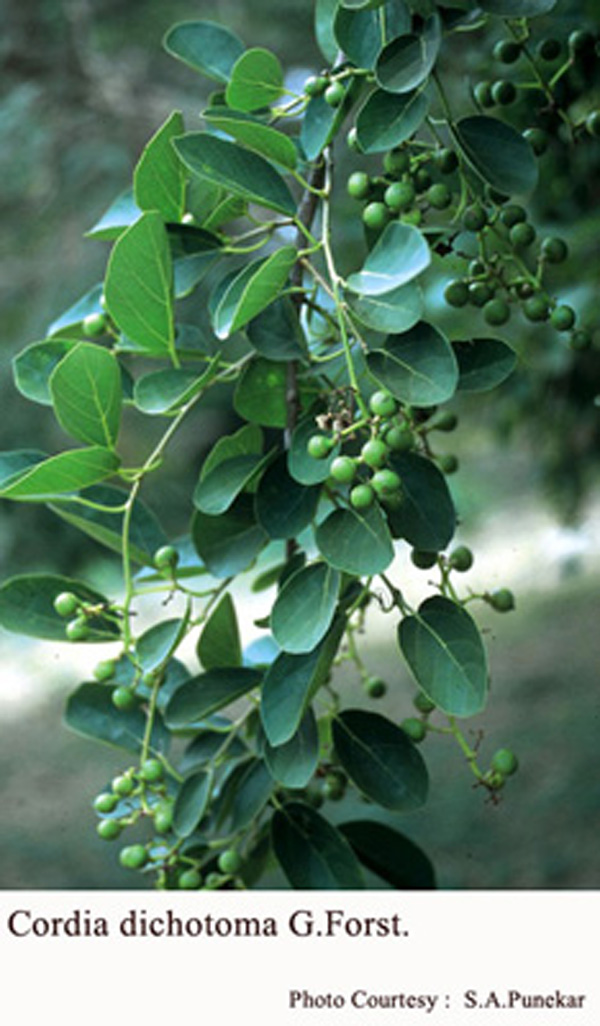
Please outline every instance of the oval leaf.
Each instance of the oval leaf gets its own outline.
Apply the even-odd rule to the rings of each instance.
[[[182,784],[176,798],[173,813],[173,828],[178,837],[183,838],[190,836],[198,826],[204,815],[210,798],[212,785],[212,772],[201,770],[187,777]]]
[[[182,134],[185,129],[181,112],[174,111],[146,145],[134,171],[134,195],[137,206],[144,211],[158,211],[165,221],[179,221],[184,213],[186,176],[184,169],[171,144],[172,139]]]
[[[113,448],[119,432],[122,400],[122,383],[120,367],[115,357],[109,351],[91,343],[80,343],[71,350],[57,366],[50,377],[49,386],[56,417],[65,431],[73,437],[86,443]]]
[[[247,364],[238,382],[234,397],[234,406],[237,413],[246,420],[265,427],[285,428],[287,421],[287,407],[286,398],[287,376],[285,364],[258,357]]]
[[[217,668],[186,681],[171,697],[166,708],[166,718],[169,725],[176,728],[188,726],[206,717],[224,707],[254,688],[260,683],[262,676],[260,672],[247,668]]]
[[[0,488],[0,496],[19,501],[42,501],[67,493],[76,492],[113,475],[120,466],[120,460],[114,453],[103,447],[91,447],[75,450],[68,450],[37,463],[17,477],[14,476]]]
[[[106,598],[80,581],[52,574],[17,575],[0,585],[0,625],[9,631],[41,639],[56,641],[66,641],[65,619],[59,616],[53,605],[55,598],[62,592],[72,592],[81,602],[95,606],[108,605]],[[96,617],[89,620],[90,632],[89,641],[114,640],[119,632],[113,622]]]
[[[426,116],[429,108],[429,99],[424,92],[411,91],[401,96],[382,90],[375,90],[369,97],[358,113],[356,124],[358,144],[364,153],[375,153],[387,151],[409,139],[419,128]]]
[[[274,54],[263,48],[254,48],[246,51],[239,57],[231,71],[230,79],[226,91],[226,102],[231,108],[249,112],[268,106],[281,96],[283,89],[283,72],[280,62]]]
[[[195,70],[220,83],[228,82],[233,66],[244,51],[244,45],[238,37],[221,25],[208,21],[189,21],[176,24],[169,30],[164,39],[164,46],[168,52]]]
[[[257,489],[255,502],[256,518],[271,539],[289,539],[294,538],[309,526],[315,516],[321,492],[320,488],[301,485],[288,474],[286,455],[281,455],[267,470],[261,478]]]
[[[136,753],[140,753],[146,729],[146,716],[139,707],[128,710],[117,710],[112,701],[112,689],[101,687],[96,683],[84,683],[68,698],[65,711],[65,722],[74,731],[86,737]],[[167,751],[170,736],[157,716],[151,740],[154,750]]]
[[[457,387],[459,374],[457,361],[450,343],[440,331],[425,322],[420,322],[404,334],[388,336],[382,349],[372,350],[366,357],[369,370],[373,377],[400,401],[413,406],[424,407],[445,402],[453,395]]]
[[[200,479],[193,493],[194,506],[206,515],[216,516],[227,511],[241,492],[246,488],[251,480],[266,464],[270,456],[262,457],[258,455],[239,455],[220,464]]]
[[[293,802],[276,811],[272,820],[272,841],[276,856],[292,887],[298,889],[361,889],[366,886],[359,863],[348,842],[338,830],[307,804]]]
[[[421,85],[428,77],[436,62],[441,42],[441,22],[438,15],[434,14],[425,21],[422,31],[418,34],[406,34],[393,39],[380,54],[375,69],[376,79],[382,88],[392,93],[406,93]]]
[[[152,671],[165,664],[173,654],[185,630],[186,621],[182,619],[172,619],[159,622],[147,630],[137,639],[136,646],[137,659],[143,671],[147,673]]]
[[[232,111],[224,107],[214,107],[203,112],[204,119],[216,129],[232,136],[237,141],[266,158],[288,169],[295,169],[297,162],[297,149],[290,137],[250,115],[239,111]]]
[[[410,329],[421,319],[424,303],[421,289],[414,282],[399,287],[389,292],[374,296],[360,295],[347,291],[346,298],[351,312],[358,321],[377,332],[399,334]]]
[[[282,297],[269,305],[247,325],[246,333],[251,345],[261,355],[271,360],[285,362],[291,360],[303,360],[306,355],[306,344],[299,322],[297,313],[289,297]]]
[[[387,514],[394,537],[403,538],[414,547],[435,553],[445,548],[454,534],[456,523],[456,514],[446,479],[432,461],[416,453],[392,454],[390,461],[392,468],[400,475],[402,486],[402,503]]]
[[[340,585],[340,574],[323,562],[301,568],[289,578],[279,593],[271,611],[270,625],[275,640],[283,651],[291,653],[309,653],[321,640],[327,632],[333,620],[337,603]]]
[[[213,316],[213,328],[218,338],[225,339],[244,326],[279,296],[287,280],[290,271],[297,259],[297,253],[294,247],[287,246],[277,250],[269,256],[253,262],[242,269],[227,286],[220,299]]]
[[[374,296],[389,292],[410,281],[423,272],[429,265],[431,257],[428,245],[422,234],[412,226],[392,221],[386,227],[368,256],[361,271],[351,274],[347,282],[348,289],[361,295]]]
[[[246,496],[242,495],[226,513],[218,517],[196,513],[192,522],[192,532],[195,548],[209,572],[219,578],[234,576],[247,568],[252,563],[269,538],[255,519],[252,501]]]
[[[538,178],[538,169],[536,159],[532,149],[526,139],[513,128],[496,118],[480,115],[476,115],[460,119],[453,128],[456,140],[465,158],[477,174],[487,183],[504,194],[528,194],[535,188]]]
[[[517,355],[508,345],[500,340],[491,338],[477,338],[469,341],[457,341],[452,343],[459,367],[459,376],[458,390],[469,392],[483,392],[493,389],[506,380],[516,367]]]
[[[315,536],[316,544],[322,556],[330,565],[339,570],[356,576],[371,575],[382,572],[388,567],[394,556],[393,545],[384,516],[376,504],[363,512],[353,509],[336,509],[318,526]]]
[[[432,863],[422,850],[408,838],[386,824],[370,820],[348,822],[341,825],[340,830],[347,839],[363,865],[398,890],[421,889],[432,889],[436,887],[435,874]]]
[[[426,801],[428,789],[428,775],[426,766],[420,753],[402,729],[380,714],[358,710],[347,710],[337,715],[332,724],[334,745],[340,762],[350,778],[363,794],[383,807],[398,811],[405,811],[421,807]]]
[[[30,345],[13,359],[13,373],[16,386],[21,394],[32,401],[45,405],[52,405],[49,381],[53,371],[70,350],[80,343],[72,339],[60,339],[56,338]]]
[[[197,655],[204,669],[208,671],[215,668],[236,667],[241,665],[242,657],[238,624],[234,603],[229,593],[225,593],[212,612],[202,631],[197,647]]]
[[[318,728],[312,708],[308,707],[297,731],[289,741],[275,748],[266,741],[264,753],[265,762],[273,778],[284,787],[295,789],[303,788],[308,784],[318,766],[320,750]]]

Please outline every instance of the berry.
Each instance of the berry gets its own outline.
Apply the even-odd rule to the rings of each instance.
[[[494,293],[492,288],[486,282],[475,282],[468,285],[469,298],[472,304],[479,308],[484,307],[493,297]]]
[[[496,751],[491,760],[491,768],[495,771],[500,773],[505,777],[513,774],[517,771],[519,764],[516,756],[510,749],[504,748]]]
[[[172,827],[173,819],[173,807],[172,803],[165,802],[157,806],[154,813],[154,826],[156,831],[161,834],[167,834]]]
[[[424,740],[427,732],[427,729],[423,721],[415,717],[408,717],[399,724],[401,728],[414,743],[419,743]]]
[[[438,557],[437,552],[433,552],[416,549],[412,549],[411,554],[411,560],[418,569],[426,570],[436,565]]]
[[[397,406],[396,400],[389,392],[383,391],[378,391],[373,393],[369,400],[369,407],[374,415],[382,417],[391,417],[396,412]]]
[[[392,426],[387,432],[385,436],[385,442],[390,449],[396,452],[406,451],[412,448],[413,444],[413,436],[411,430],[406,426]]]
[[[589,332],[585,330],[577,330],[572,332],[569,341],[570,348],[574,350],[584,350],[590,347],[592,340],[592,338]]]
[[[94,669],[93,673],[96,680],[100,682],[112,679],[114,677],[116,670],[116,660],[105,660],[98,663]]]
[[[575,30],[568,36],[568,43],[569,53],[573,56],[578,55],[590,49],[594,44],[594,38],[591,33],[583,30]]]
[[[491,86],[491,93],[494,103],[499,105],[506,106],[510,105],[516,100],[517,94],[517,89],[513,82],[506,80],[498,80]]]
[[[65,631],[68,640],[75,642],[86,640],[89,636],[89,628],[85,617],[78,617],[75,619],[70,621],[66,624]]]
[[[455,473],[458,469],[459,465],[459,461],[455,455],[451,454],[439,457],[439,465],[442,472],[448,475]]]
[[[523,306],[523,311],[527,319],[533,322],[539,322],[547,320],[549,315],[549,305],[547,300],[542,296],[536,295],[526,300]]]
[[[53,604],[54,608],[58,615],[65,618],[69,617],[76,613],[80,606],[80,601],[77,596],[70,592],[63,592],[56,596]]]
[[[364,172],[358,171],[351,174],[347,182],[347,191],[350,196],[358,200],[364,200],[369,194],[371,188],[370,177]]]
[[[466,230],[473,232],[479,232],[487,223],[487,214],[483,207],[479,204],[473,204],[465,210],[463,217],[463,224]]]
[[[510,228],[519,223],[526,221],[527,214],[524,208],[517,204],[508,204],[500,213],[500,220],[505,227]]]
[[[549,263],[558,264],[563,262],[567,259],[568,253],[568,248],[566,242],[562,239],[558,237],[546,237],[541,244],[541,254],[545,261]]]
[[[449,189],[442,183],[432,185],[428,190],[426,197],[429,203],[433,208],[443,210],[452,204],[452,195]]]
[[[458,279],[449,282],[444,291],[444,298],[448,305],[457,308],[463,307],[469,302],[469,291],[466,283]]]
[[[355,509],[360,510],[369,508],[373,504],[375,497],[375,493],[369,484],[361,484],[354,487],[350,493],[350,500],[351,504]]]
[[[212,872],[207,875],[205,882],[205,889],[210,890],[214,890],[220,888],[220,887],[224,881],[223,877],[220,873]],[[181,877],[180,879],[179,886],[181,886]]]
[[[541,129],[537,128],[532,128],[524,131],[523,136],[529,143],[532,148],[535,155],[539,156],[547,151],[549,139],[547,133]]]
[[[499,298],[488,300],[483,309],[483,314],[484,318],[488,324],[496,326],[505,324],[510,319],[510,308],[504,300]]]
[[[426,695],[422,692],[419,692],[414,696],[413,703],[416,709],[425,714],[428,714],[434,711],[436,707],[435,703]]]
[[[384,194],[384,199],[385,203],[392,211],[397,212],[408,209],[414,201],[416,194],[414,186],[412,182],[396,182],[388,186]]]
[[[431,174],[424,168],[419,168],[414,175],[413,181],[417,193],[422,193],[426,191],[431,184]]]
[[[521,222],[514,225],[510,230],[509,235],[512,245],[516,248],[525,248],[532,244],[536,236],[535,228],[527,222]]]
[[[466,572],[472,567],[474,559],[472,551],[467,546],[459,546],[450,555],[449,563],[452,568],[459,572]]]
[[[423,214],[421,210],[417,208],[405,212],[400,216],[403,223],[418,227],[422,222],[423,218]]]
[[[94,810],[102,814],[107,814],[113,811],[117,806],[119,799],[117,795],[107,792],[103,792],[96,796],[93,803]]]
[[[380,498],[384,498],[394,493],[398,492],[401,486],[401,480],[397,473],[389,469],[385,468],[375,472],[370,482],[371,486]]]
[[[148,783],[155,783],[163,779],[164,773],[164,768],[162,763],[159,759],[153,758],[148,758],[142,763],[139,775],[141,779]]]
[[[135,844],[122,849],[119,854],[119,861],[122,867],[134,870],[142,868],[148,860],[148,853],[145,847],[140,844]]]
[[[324,435],[314,435],[309,438],[307,445],[307,451],[310,456],[316,459],[324,459],[328,457],[334,444],[333,440],[329,437]]]
[[[562,332],[571,330],[574,326],[576,319],[575,311],[569,306],[564,304],[556,307],[553,311],[550,317],[550,322],[555,329]]]
[[[332,107],[339,107],[344,99],[345,95],[345,90],[343,84],[339,81],[334,81],[326,88],[323,95],[326,103]]]
[[[507,612],[513,610],[515,607],[515,602],[513,594],[509,589],[503,588],[493,592],[487,596],[487,600],[494,610],[500,612]]]
[[[178,563],[179,559],[179,555],[176,549],[170,545],[166,545],[159,548],[154,554],[153,561],[156,568],[161,570],[175,567]]]
[[[488,108],[494,105],[491,89],[491,84],[485,80],[476,84],[473,91],[474,98],[479,105],[484,108]]]
[[[449,148],[443,148],[436,152],[434,156],[435,162],[439,170],[443,174],[451,174],[458,168],[458,158],[455,151]]]
[[[327,87],[327,79],[323,76],[318,76],[312,75],[304,82],[304,92],[307,96],[312,97],[320,96]]]
[[[492,771],[486,775],[485,782],[489,789],[496,791],[504,787],[505,781],[504,775],[496,771]]]
[[[221,872],[230,875],[236,875],[242,867],[243,861],[238,852],[234,849],[228,849],[220,854],[218,861],[218,867]]]
[[[389,218],[389,211],[387,206],[381,202],[375,201],[370,203],[364,208],[362,216],[363,222],[365,226],[375,231],[381,230],[386,224]]]
[[[346,790],[346,780],[339,774],[327,774],[324,780],[322,790],[322,796],[330,800],[337,801],[343,798]]]
[[[480,277],[486,273],[486,267],[484,263],[480,260],[475,259],[470,262],[468,268],[470,277]]]
[[[333,479],[339,483],[343,484],[347,484],[353,481],[356,474],[356,464],[355,460],[347,456],[338,456],[332,462],[330,469],[330,474]]]
[[[120,834],[124,826],[118,820],[112,819],[106,819],[97,824],[96,831],[99,837],[108,841],[116,839]]]
[[[554,61],[560,56],[562,49],[560,41],[554,38],[547,38],[539,42],[537,49],[537,53],[541,59],[550,62]]]
[[[380,468],[385,462],[388,455],[388,448],[386,444],[379,439],[371,439],[362,446],[361,452],[361,456],[364,462],[372,468]]]
[[[404,174],[410,168],[410,157],[406,150],[400,149],[393,149],[385,154],[383,160],[383,167],[386,173],[392,175]]]
[[[509,40],[501,40],[493,47],[493,55],[496,60],[505,64],[511,64],[518,60],[521,53],[521,45],[515,41]]]
[[[199,889],[202,883],[202,879],[200,873],[195,869],[187,869],[178,877],[177,885],[179,889],[188,890],[195,890]]]
[[[138,704],[134,693],[130,687],[122,686],[118,686],[113,691],[111,697],[112,704],[121,711],[126,711],[131,709]]]
[[[356,152],[362,152],[359,142],[358,137],[357,129],[353,126],[348,132],[346,138],[346,142],[349,148]]]
[[[443,411],[436,419],[432,425],[432,429],[444,432],[451,432],[455,430],[458,424],[458,418],[456,414],[449,411]]]
[[[111,785],[113,792],[121,797],[128,797],[133,791],[135,787],[135,784],[131,776],[122,774],[114,778]]]
[[[107,324],[107,318],[105,314],[97,312],[89,314],[83,319],[82,326],[83,334],[87,337],[98,337],[106,332]]]
[[[364,686],[366,692],[369,697],[373,699],[378,699],[384,696],[387,690],[387,685],[381,678],[373,676],[366,679]]]

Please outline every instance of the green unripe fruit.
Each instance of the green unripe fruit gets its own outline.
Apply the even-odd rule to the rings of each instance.
[[[434,430],[445,432],[451,432],[455,430],[458,424],[458,418],[456,414],[449,411],[444,411],[437,417],[431,426]]]
[[[540,156],[545,153],[548,147],[549,138],[546,132],[538,128],[524,130],[523,136],[528,142],[532,148],[535,155]]]
[[[212,872],[207,875],[205,882],[205,890],[214,890],[220,888],[224,881],[223,877],[220,873]],[[180,884],[181,887],[181,881]]]
[[[401,427],[397,426],[392,426],[387,432],[385,436],[385,441],[387,445],[392,451],[397,452],[407,451],[412,448],[414,441],[412,433],[408,426]]]
[[[365,199],[369,194],[371,190],[371,184],[369,176],[364,172],[358,171],[351,174],[347,182],[347,193],[353,198],[359,200]]]
[[[136,870],[141,868],[148,862],[148,853],[145,847],[140,844],[135,844],[122,849],[119,854],[119,861],[122,867],[129,869]]]
[[[426,197],[430,205],[435,209],[443,210],[450,206],[452,202],[452,195],[447,186],[442,183],[432,185],[428,190]]]
[[[77,611],[81,604],[76,595],[70,592],[64,592],[57,595],[53,604],[55,610],[57,614],[64,618],[72,617]]]
[[[505,64],[511,64],[517,61],[521,54],[521,45],[515,41],[509,40],[503,40],[496,43],[493,49],[493,55],[496,60]]]
[[[202,878],[199,872],[195,869],[187,869],[178,878],[177,885],[179,889],[186,890],[195,890],[199,889],[202,883]]]
[[[107,318],[105,314],[97,312],[87,315],[82,322],[82,328],[83,334],[87,337],[97,337],[102,335],[106,332],[107,324]]]
[[[556,307],[552,312],[550,319],[552,326],[559,331],[568,331],[573,328],[576,320],[576,316],[574,310],[569,306],[563,304]]]
[[[417,208],[401,213],[401,220],[403,223],[418,227],[423,222],[423,214],[421,210]]]
[[[477,232],[483,229],[487,223],[487,215],[485,209],[479,204],[473,204],[465,210],[463,217],[463,224],[466,230],[473,232]]]
[[[357,129],[353,126],[348,132],[346,138],[346,142],[349,148],[356,152],[361,152],[360,142],[359,144]]]
[[[338,81],[334,81],[325,90],[323,95],[326,103],[330,106],[336,108],[340,106],[345,96],[345,89],[342,83]]]
[[[128,797],[135,790],[135,783],[131,777],[123,774],[116,777],[111,784],[113,792],[121,797]]]
[[[569,53],[573,56],[578,55],[592,48],[594,44],[594,38],[592,34],[584,30],[575,30],[568,36],[568,43]]]
[[[117,820],[111,819],[101,820],[96,827],[96,831],[99,837],[108,841],[115,840],[120,834],[123,828],[122,824]]]
[[[169,568],[173,568],[179,563],[179,555],[176,549],[170,545],[166,545],[159,548],[154,554],[153,561],[156,568],[162,570]]]
[[[487,600],[494,610],[500,612],[507,612],[513,610],[515,607],[515,601],[513,593],[509,589],[503,588],[491,593],[487,598]]]
[[[522,222],[514,225],[510,230],[509,235],[512,244],[516,249],[526,248],[532,244],[536,237],[536,232],[533,226],[527,222]]]
[[[591,334],[588,331],[580,329],[572,332],[569,341],[569,345],[571,349],[579,351],[585,350],[590,347],[592,340]]]
[[[454,280],[449,282],[444,291],[444,298],[447,304],[455,308],[460,308],[465,306],[469,300],[469,292],[467,284],[460,280]]]
[[[410,168],[410,157],[406,150],[400,149],[395,149],[385,154],[383,160],[383,167],[385,172],[390,175],[397,175],[405,173]]]
[[[381,230],[387,223],[389,219],[389,211],[387,206],[381,202],[375,201],[368,204],[364,209],[362,215],[362,219],[365,226],[375,231]]]
[[[515,225],[526,221],[527,214],[524,208],[517,204],[509,204],[501,210],[499,217],[502,224],[508,228],[512,228]]]
[[[358,510],[367,509],[373,504],[375,497],[375,492],[368,484],[361,484],[354,487],[350,493],[350,502],[353,507]]]
[[[141,766],[139,775],[141,779],[148,783],[155,783],[163,779],[164,775],[164,767],[161,761],[155,758],[150,758],[143,761]]]
[[[439,465],[442,472],[448,475],[455,473],[459,467],[459,462],[457,457],[452,454],[441,456],[439,460]]]
[[[387,445],[379,439],[371,439],[362,446],[361,452],[361,456],[363,460],[369,467],[377,469],[385,464],[389,451]]]
[[[479,308],[484,307],[494,296],[493,288],[485,282],[475,282],[468,285],[468,290],[470,302],[475,306]]]
[[[549,315],[549,304],[545,297],[535,295],[526,300],[523,306],[523,311],[527,319],[533,322],[539,322],[547,320]]]
[[[373,699],[378,699],[383,697],[387,690],[387,685],[381,678],[373,676],[366,679],[364,686],[366,692],[369,697]]]
[[[312,75],[304,82],[304,92],[307,96],[312,97],[320,96],[324,92],[327,87],[328,80],[323,76],[318,76]]]
[[[455,151],[449,148],[443,148],[436,152],[434,156],[436,165],[442,174],[451,174],[458,168],[458,158]]]
[[[309,438],[307,445],[307,451],[310,456],[316,459],[324,459],[328,457],[334,445],[334,441],[330,437],[323,435],[314,435]]]
[[[430,186],[432,181],[431,176],[428,170],[424,168],[420,168],[414,173],[413,180],[416,192],[420,194],[426,191]]]
[[[492,771],[486,775],[485,782],[490,789],[496,791],[502,789],[505,784],[505,776],[497,771]]]
[[[166,834],[171,830],[173,822],[173,808],[171,804],[165,804],[158,807],[154,814],[154,826],[156,831],[160,834]]]
[[[484,108],[488,108],[494,105],[490,83],[486,81],[483,81],[476,84],[473,91],[474,98],[479,105]]]
[[[333,479],[339,483],[344,484],[350,484],[355,478],[357,469],[355,460],[347,456],[340,456],[335,458],[332,462],[330,470],[330,474]]]
[[[568,247],[565,241],[558,237],[546,237],[541,244],[541,254],[544,260],[555,265],[563,262],[568,258]]]
[[[414,697],[413,702],[415,708],[424,714],[429,714],[434,711],[435,711],[436,707],[435,703],[426,695],[422,692],[418,692]]]
[[[93,806],[96,812],[103,814],[111,813],[116,807],[119,801],[118,795],[106,792],[103,792],[96,796],[93,803]]]
[[[468,267],[469,275],[474,278],[483,276],[487,271],[485,264],[480,260],[471,260]]]
[[[427,732],[427,729],[423,721],[414,717],[409,717],[401,721],[400,727],[414,743],[419,743],[424,740]]]
[[[499,326],[504,324],[510,319],[510,307],[503,299],[497,298],[487,302],[483,308],[483,316],[487,323],[494,326]]]
[[[551,62],[557,59],[561,54],[562,50],[562,46],[559,40],[554,38],[548,38],[541,41],[540,42],[537,48],[537,52],[540,58],[546,61]]]
[[[467,546],[458,546],[451,554],[449,560],[450,566],[457,571],[462,572],[466,572],[472,567],[474,559],[472,551]]]
[[[243,865],[243,861],[238,852],[234,849],[228,849],[220,854],[218,860],[218,867],[221,872],[228,875],[233,875],[237,874]]]
[[[96,680],[100,682],[109,680],[114,677],[116,670],[116,660],[105,660],[99,662],[94,669],[93,674]]]
[[[75,642],[86,640],[89,636],[89,627],[85,617],[78,617],[75,619],[70,621],[66,624],[65,631],[67,637],[70,641]]]
[[[510,749],[504,748],[496,751],[491,760],[491,768],[496,771],[507,777],[515,773],[519,766],[518,760],[515,754]]]
[[[378,391],[373,393],[369,400],[369,406],[372,413],[377,416],[384,417],[390,417],[394,415],[397,409],[397,404],[395,399],[389,392],[383,391]]]
[[[336,775],[327,775],[324,780],[321,793],[324,798],[334,801],[341,800],[344,796],[346,789],[346,785],[345,781]]]
[[[498,80],[492,84],[491,91],[492,98],[495,104],[506,106],[510,105],[516,100],[517,94],[517,89],[514,83],[508,80]]]
[[[112,704],[121,711],[127,711],[133,708],[137,705],[137,700],[134,693],[130,687],[124,686],[118,686],[113,691],[111,697]]]
[[[385,468],[375,472],[370,482],[372,487],[380,498],[384,498],[399,491],[401,487],[401,481],[399,475],[390,469]]]
[[[399,212],[408,209],[413,203],[416,196],[416,192],[412,182],[396,182],[388,186],[384,194],[384,200],[389,209],[395,212]]]
[[[416,549],[412,549],[411,554],[411,560],[415,567],[419,569],[426,570],[431,568],[437,564],[438,556],[437,552],[433,552]]]

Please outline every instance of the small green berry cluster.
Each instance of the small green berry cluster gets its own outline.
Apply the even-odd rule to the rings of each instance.
[[[510,748],[501,748],[495,752],[491,759],[490,768],[483,777],[482,782],[491,792],[496,792],[503,788],[506,782],[507,778],[516,773],[519,767],[518,758]]]
[[[66,591],[56,595],[53,605],[56,613],[65,620],[65,635],[67,640],[74,642],[80,642],[89,640],[94,636],[98,637],[98,631],[102,634],[111,622],[115,622],[116,614],[103,604],[96,604],[88,600],[80,598],[74,592]]]
[[[323,96],[325,102],[334,109],[342,105],[347,90],[344,81],[345,76],[332,75],[329,71],[325,71],[318,75],[312,75],[308,77],[304,84],[304,95],[311,99]]]

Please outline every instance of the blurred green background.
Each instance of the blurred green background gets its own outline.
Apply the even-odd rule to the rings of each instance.
[[[474,728],[487,755],[506,743],[517,749],[523,768],[495,807],[475,788],[458,753],[445,738],[428,738],[425,751],[432,771],[432,799],[423,811],[403,819],[401,826],[434,857],[442,887],[598,887],[600,880],[597,840],[600,809],[600,630],[600,496],[598,491],[600,360],[597,284],[600,267],[600,144],[594,140],[570,151],[557,139],[542,163],[542,180],[533,215],[541,230],[565,236],[573,252],[568,265],[555,271],[551,284],[560,298],[577,306],[596,339],[590,352],[575,355],[550,332],[517,319],[503,332],[522,356],[519,373],[488,400],[456,403],[462,424],[447,446],[460,455],[462,470],[452,483],[461,520],[460,540],[474,547],[477,565],[465,584],[514,587],[519,611],[508,616],[487,614],[480,619],[489,642],[493,680],[490,707]],[[288,0],[276,9],[268,0],[147,0],[143,4],[107,0],[0,0],[2,69],[0,115],[0,295],[2,332],[0,351],[1,450],[36,445],[42,429],[49,451],[64,441],[51,412],[23,401],[12,384],[10,360],[25,344],[43,338],[50,321],[102,277],[109,246],[82,237],[118,192],[128,186],[132,168],[145,142],[174,107],[183,110],[192,128],[210,87],[160,50],[161,36],[176,19],[212,18],[231,26],[248,44],[272,47],[297,83],[322,65],[311,39],[312,1]],[[140,879],[116,867],[116,854],[95,836],[91,799],[122,765],[122,756],[70,734],[60,723],[65,694],[94,666],[94,652],[40,645],[0,632],[0,777],[3,791],[0,866],[0,888],[103,888],[140,886]],[[117,563],[42,508],[0,504],[0,577],[35,568],[82,574],[94,583],[118,589]],[[190,434],[178,448],[175,470],[159,481],[152,499],[171,534],[186,530],[189,487],[221,414],[217,408],[206,411],[205,439]],[[385,707],[396,716],[410,714],[412,687],[386,627],[374,621],[363,641],[368,662],[391,683]],[[489,71],[492,36],[479,33],[447,60],[444,72],[455,95]],[[581,25],[599,31],[592,0],[558,0],[559,34]],[[338,200],[346,234],[337,240],[348,261],[361,245],[360,219],[341,187]],[[585,104],[600,107],[598,57],[586,72]],[[464,328],[482,333],[480,314],[469,312],[467,322],[448,312],[448,330],[455,338]],[[421,586],[404,561],[397,570],[409,590]],[[336,161],[343,182],[350,155],[342,145]],[[341,673],[337,680],[361,701],[355,680]],[[528,118],[526,103],[511,114],[524,129]],[[249,638],[256,609],[243,603]],[[334,811],[342,819],[357,812],[343,803]],[[428,302],[440,308],[439,288],[432,286]],[[128,427],[135,446],[136,422]]]

